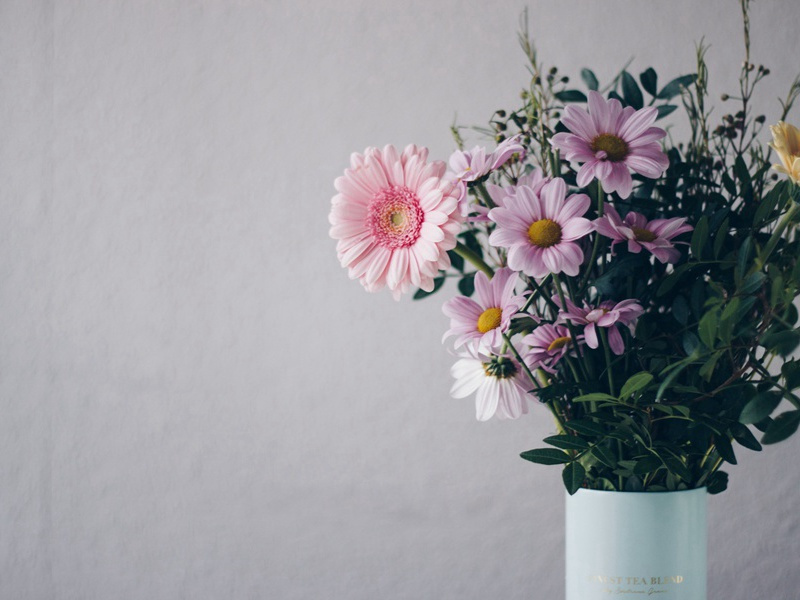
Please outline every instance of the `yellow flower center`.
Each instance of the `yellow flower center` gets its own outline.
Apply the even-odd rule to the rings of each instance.
[[[657,239],[657,235],[651,231],[642,228],[636,227],[631,227],[637,241],[644,242],[652,242]]]
[[[477,328],[480,333],[485,333],[500,326],[502,315],[502,309],[494,307],[487,309],[478,317]]]
[[[391,214],[390,218],[391,224],[395,229],[400,229],[405,224],[406,220],[405,214],[399,211]]]
[[[602,151],[606,154],[607,160],[611,162],[620,162],[628,155],[629,149],[627,143],[619,137],[613,134],[603,133],[594,138],[590,145],[592,152],[595,153]]]
[[[546,351],[552,351],[561,349],[567,345],[571,342],[571,338],[563,336],[557,338],[551,342]]]
[[[562,234],[562,230],[559,224],[549,219],[542,219],[532,223],[528,230],[528,235],[529,239],[532,244],[541,248],[547,248],[557,244],[561,241]]]

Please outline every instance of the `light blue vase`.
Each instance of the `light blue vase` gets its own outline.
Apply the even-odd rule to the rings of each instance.
[[[629,598],[654,598],[658,600],[706,600],[706,540],[707,536],[705,487],[689,491],[641,493],[603,491],[582,489],[566,499],[566,600],[592,600],[612,597]]]

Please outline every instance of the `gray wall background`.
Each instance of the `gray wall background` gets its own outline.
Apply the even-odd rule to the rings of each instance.
[[[0,5],[0,487],[0,599],[262,598],[267,599],[550,599],[562,597],[563,497],[559,470],[531,465],[516,457],[554,429],[542,409],[517,422],[477,424],[472,401],[448,398],[450,357],[439,341],[447,324],[436,298],[417,304],[365,293],[338,265],[326,222],[333,182],[354,150],[386,143],[428,145],[433,156],[446,159],[452,148],[448,128],[456,113],[463,124],[483,123],[496,108],[514,106],[527,75],[514,36],[523,2],[346,0],[341,2],[103,1],[1,0]],[[714,94],[734,90],[742,55],[738,2],[726,0],[656,2],[531,0],[531,25],[544,59],[574,76],[587,64],[606,79],[632,55],[634,73],[654,64],[663,80],[694,69],[694,42],[706,35]],[[709,590],[713,599],[797,599],[800,587],[799,438],[756,454],[742,450],[727,493],[710,499]],[[793,1],[762,0],[753,9],[753,59],[773,69],[758,98],[771,120],[797,68],[799,5]]]

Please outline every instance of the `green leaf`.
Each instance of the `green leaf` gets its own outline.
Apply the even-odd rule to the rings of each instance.
[[[573,402],[590,402],[609,401],[616,402],[617,398],[608,394],[604,393],[596,392],[598,393],[592,393],[579,396],[573,399]]]
[[[691,241],[691,252],[693,257],[698,260],[702,260],[702,252],[708,239],[709,231],[708,219],[704,214],[698,222],[694,230]]]
[[[622,399],[626,398],[648,386],[653,379],[653,375],[646,371],[642,371],[633,375],[627,380],[623,386],[619,397]]]
[[[667,116],[676,110],[677,110],[678,106],[669,104],[666,104],[657,106],[657,114],[656,121]]]
[[[744,447],[756,451],[761,451],[762,447],[748,427],[739,423],[734,423],[731,428],[731,431],[735,440]]]
[[[756,271],[745,278],[739,287],[739,292],[745,295],[751,294],[760,289],[766,279],[766,275],[760,271]]]
[[[710,381],[717,364],[721,357],[725,354],[725,349],[719,350],[713,353],[711,357],[700,367],[698,374],[702,377],[707,381]]]
[[[724,436],[717,436],[715,439],[715,443],[716,449],[720,456],[727,462],[735,465],[737,462],[732,446],[728,438]]]
[[[715,307],[706,312],[700,320],[698,327],[698,333],[701,340],[709,349],[714,349],[717,331],[719,309]]]
[[[437,292],[441,288],[445,281],[445,277],[438,277],[433,280],[433,287],[431,291],[425,291],[421,289],[418,289],[413,296],[413,300],[418,300],[429,296]]]
[[[655,96],[657,93],[657,75],[654,69],[650,67],[640,74],[640,81],[644,90],[648,92],[651,96]]]
[[[690,312],[689,305],[684,296],[678,294],[673,301],[672,306],[672,310],[673,316],[677,322],[683,325],[687,324]]]
[[[464,241],[464,245],[475,253],[482,258],[483,256],[483,249],[475,234],[473,230],[466,230],[461,232],[458,237],[461,237]]]
[[[699,338],[695,334],[691,332],[686,332],[682,338],[682,346],[687,356],[693,354],[699,346],[700,342]]]
[[[794,360],[784,363],[781,369],[782,374],[785,380],[785,385],[788,390],[793,390],[800,387],[800,360]]]
[[[673,273],[663,279],[657,291],[657,296],[662,296],[668,293],[680,280],[684,273],[695,265],[684,264],[676,268]]]
[[[595,91],[599,89],[599,83],[595,75],[591,70],[587,68],[583,68],[581,71],[581,77],[588,88]]]
[[[601,436],[605,435],[605,428],[600,424],[595,422],[590,419],[573,419],[565,423],[566,427],[580,434],[592,436]]]
[[[748,236],[741,245],[737,251],[737,271],[740,277],[744,277],[747,273],[751,264],[750,259],[750,255],[752,250],[753,242],[752,236]]]
[[[612,450],[604,446],[596,445],[590,450],[591,454],[597,458],[600,462],[613,469],[617,467],[616,458]]]
[[[713,244],[713,250],[714,258],[718,259],[722,247],[728,236],[730,229],[729,220],[726,216],[715,235],[715,238]]]
[[[640,478],[636,476],[632,476],[627,479],[624,486],[624,490],[628,492],[639,492],[643,491],[643,487],[642,482]]]
[[[664,456],[663,460],[668,470],[677,477],[685,481],[691,481],[692,477],[690,469],[679,459],[673,456]]]
[[[534,449],[521,453],[520,456],[524,459],[538,464],[551,465],[567,463],[571,460],[571,457],[563,451],[550,448],[543,448],[539,449]]]
[[[760,344],[766,348],[783,356],[791,354],[800,342],[800,333],[796,330],[785,330],[781,331],[769,331],[760,339]]]
[[[554,94],[555,97],[562,102],[566,103],[573,102],[580,102],[584,103],[587,102],[587,98],[585,94],[578,90],[564,90]]]
[[[794,411],[785,412],[778,416],[773,421],[768,427],[761,440],[762,445],[773,444],[782,441],[786,439],[796,432],[800,423],[800,410],[792,410]]]
[[[448,250],[447,253],[450,259],[452,267],[459,272],[463,272],[464,268],[464,259],[459,254],[452,250]]]
[[[561,449],[568,450],[584,450],[589,448],[589,444],[580,437],[569,435],[555,435],[544,438],[544,442]]]
[[[707,492],[710,494],[717,494],[726,490],[728,483],[728,474],[723,471],[717,471],[712,473],[707,482]]]
[[[772,412],[776,409],[781,400],[781,396],[773,392],[762,392],[751,399],[743,408],[738,421],[743,424],[753,424],[758,423],[770,416]]]
[[[627,104],[638,110],[642,108],[644,103],[642,94],[634,78],[626,71],[622,71],[622,80],[621,78],[623,96]]]
[[[652,455],[648,455],[636,462],[633,471],[635,475],[644,475],[653,472],[663,465],[659,457]]]
[[[459,280],[458,284],[458,288],[461,294],[467,297],[471,297],[475,290],[474,278],[476,273],[469,273]]]
[[[695,81],[695,74],[690,74],[679,77],[673,80],[663,87],[657,95],[657,98],[662,99],[670,99],[680,94],[681,94],[681,89],[687,87]]]
[[[739,309],[740,305],[740,300],[738,297],[734,297],[726,306],[722,312],[720,317],[720,321],[727,321],[735,318]]]
[[[586,474],[584,467],[576,461],[567,465],[562,472],[562,479],[569,494],[574,495],[583,484]]]

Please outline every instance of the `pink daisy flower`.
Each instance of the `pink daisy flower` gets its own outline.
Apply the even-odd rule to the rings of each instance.
[[[501,166],[515,154],[524,152],[524,148],[519,142],[520,136],[516,135],[501,142],[494,151],[488,154],[484,147],[476,146],[471,151],[464,151],[458,150],[452,153],[449,163],[453,178],[463,182],[471,182],[480,179]]]
[[[467,216],[474,207],[470,205],[469,198],[466,192],[467,188],[467,183],[480,180],[504,164],[515,154],[523,154],[525,149],[519,142],[520,135],[516,135],[500,143],[493,152],[487,154],[486,149],[477,145],[470,151],[457,150],[450,156],[449,163],[451,171],[449,177],[458,187],[460,209],[462,216]]]
[[[511,319],[524,303],[524,297],[514,295],[514,290],[518,280],[517,274],[506,267],[496,271],[491,281],[482,271],[475,274],[475,299],[462,296],[457,296],[447,301],[443,306],[443,313],[451,319],[450,328],[445,334],[444,339],[451,336],[456,336],[454,344],[457,348],[469,341],[476,341],[480,350],[497,351],[504,340],[502,334],[508,331]]]
[[[450,266],[447,251],[455,247],[461,221],[457,213],[457,194],[452,184],[443,178],[446,167],[442,161],[427,163],[428,149],[408,145],[401,155],[394,146],[388,145],[384,149],[368,148],[363,155],[355,153],[351,156],[351,167],[334,182],[339,193],[333,197],[329,220],[331,224],[330,236],[338,240],[337,253],[343,267],[348,268],[350,277],[359,279],[364,287],[371,292],[388,286],[396,299],[415,286],[427,291],[433,290],[433,280],[440,270]]]
[[[621,198],[628,198],[632,189],[632,178],[628,168],[648,178],[659,178],[669,166],[669,160],[662,150],[658,141],[666,135],[665,130],[652,126],[657,116],[657,109],[651,106],[637,111],[631,107],[623,107],[617,99],[604,100],[598,92],[590,91],[588,97],[588,112],[573,105],[566,106],[562,122],[572,133],[561,132],[551,138],[552,147],[565,151],[566,160],[584,163],[577,173],[577,185],[584,188],[595,178],[599,179],[606,193],[617,192]]]
[[[680,252],[674,246],[673,239],[679,235],[694,230],[691,225],[686,224],[686,218],[656,219],[649,222],[642,214],[632,211],[627,213],[623,221],[613,206],[606,204],[603,218],[595,220],[595,228],[597,232],[612,239],[612,249],[615,244],[622,242],[627,242],[628,250],[633,253],[640,253],[643,247],[648,250],[662,263],[676,263],[680,258]]]
[[[476,392],[476,416],[479,421],[487,421],[493,416],[503,419],[515,419],[528,412],[528,391],[532,385],[520,365],[512,356],[480,353],[473,350],[460,353],[460,358],[451,369],[451,375],[456,379],[450,391],[451,396],[455,398],[464,398]]]
[[[574,324],[584,326],[583,333],[586,345],[595,350],[599,345],[597,327],[608,328],[608,339],[609,345],[614,354],[619,355],[624,354],[624,343],[619,330],[615,325],[628,326],[632,334],[637,320],[644,312],[643,307],[634,300],[630,299],[615,303],[611,301],[602,302],[596,307],[586,304],[581,308],[576,305],[568,299],[566,299],[567,306],[565,311],[561,305],[558,297],[553,297],[553,301],[563,309],[559,314],[558,322],[569,321]]]
[[[563,179],[557,178],[543,185],[539,196],[529,187],[518,187],[515,195],[505,198],[505,206],[492,209],[488,217],[498,225],[488,239],[492,246],[508,248],[508,264],[510,268],[539,279],[550,273],[565,273],[570,276],[577,275],[584,258],[583,252],[577,241],[592,231],[592,223],[582,216],[589,209],[590,199],[586,194],[573,195],[566,199],[566,186]]]
[[[541,324],[531,333],[522,338],[522,343],[529,346],[530,350],[524,357],[526,363],[534,367],[543,369],[551,373],[555,373],[555,365],[568,353],[574,353],[573,340],[568,328],[562,325],[550,324]],[[579,335],[578,344],[583,340]]]

